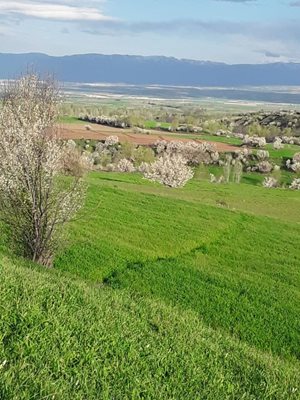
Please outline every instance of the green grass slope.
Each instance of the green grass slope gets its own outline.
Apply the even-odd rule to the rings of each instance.
[[[300,382],[297,365],[256,349],[206,326],[194,311],[183,312],[180,308],[167,305],[162,301],[148,299],[126,290],[118,291],[103,287],[92,286],[61,277],[54,273],[11,265],[6,259],[1,259],[1,300],[0,328],[2,345],[0,349],[0,399],[7,399],[176,399],[297,399]]]
[[[55,261],[55,270],[47,270],[26,264],[17,258],[12,261],[3,243],[0,255],[0,339],[0,399],[246,399],[298,399],[300,395],[300,248],[299,192],[267,189],[247,184],[214,185],[196,178],[183,189],[170,189],[145,181],[137,174],[95,173],[88,176],[89,189],[86,206],[78,219],[69,225],[69,240]]]

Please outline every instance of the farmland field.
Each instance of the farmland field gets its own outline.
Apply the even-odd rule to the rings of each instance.
[[[5,237],[1,238],[0,327],[2,343],[0,350],[0,399],[53,398],[126,399],[298,399],[300,388],[299,318],[300,310],[300,220],[299,215],[300,197],[298,192],[281,189],[267,190],[261,187],[259,174],[251,182],[246,174],[241,184],[213,185],[208,182],[207,172],[200,170],[184,189],[171,189],[146,181],[138,174],[95,172],[87,175],[88,193],[86,204],[78,219],[70,224],[68,238],[54,262],[55,269],[45,270],[12,255],[6,245]]]

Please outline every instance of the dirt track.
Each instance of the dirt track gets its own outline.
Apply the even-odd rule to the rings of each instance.
[[[143,134],[135,134],[131,129],[120,129],[97,125],[93,125],[91,130],[87,130],[83,124],[63,124],[61,127],[60,134],[63,139],[79,139],[102,140],[109,136],[113,135],[118,136],[121,142],[131,142],[140,145],[150,145],[159,140],[173,141],[175,140],[183,142],[191,141],[191,139],[179,137],[178,138],[158,131],[151,131],[151,135]],[[217,142],[208,142],[214,144],[219,152],[233,151],[237,149],[235,146]],[[198,139],[194,142],[203,143],[208,141]]]

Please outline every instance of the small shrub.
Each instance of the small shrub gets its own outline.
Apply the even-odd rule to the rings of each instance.
[[[134,150],[134,152],[133,157],[136,165],[140,165],[143,163],[150,163],[154,161],[155,160],[155,156],[154,152],[151,148],[143,146],[141,146]]]
[[[110,136],[106,138],[105,143],[104,142],[105,147],[115,146],[119,144],[119,140],[118,136]]]
[[[136,149],[136,145],[130,142],[126,142],[122,144],[121,147],[119,154],[120,159],[121,159],[125,158],[129,160],[133,160],[134,158],[134,154]]]
[[[291,169],[295,172],[297,173],[300,172],[300,153],[296,153],[293,158],[292,160],[287,160],[286,164],[287,168]]]
[[[265,150],[258,150],[256,155],[258,159],[258,160],[263,161],[268,160],[269,158],[269,152]]]
[[[297,178],[293,180],[290,186],[290,189],[295,190],[300,190],[300,178]]]
[[[268,161],[262,161],[257,164],[258,171],[262,173],[270,173],[272,171],[273,167],[273,165]]]
[[[124,158],[125,159],[122,159],[118,162],[117,167],[116,169],[120,172],[128,172],[130,173],[135,171],[135,168],[132,162]]]
[[[245,135],[243,140],[243,144],[245,145],[248,145],[252,147],[265,147],[266,145],[266,139],[263,137],[253,136]]]
[[[276,137],[274,143],[273,142],[273,147],[275,150],[279,150],[284,148],[284,144],[281,142],[283,142],[281,138],[280,137]]]
[[[265,177],[264,181],[263,182],[263,186],[266,188],[277,188],[278,186],[278,180],[276,178],[272,177]]]

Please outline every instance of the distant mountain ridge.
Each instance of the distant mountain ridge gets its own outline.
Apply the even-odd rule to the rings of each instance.
[[[53,73],[58,80],[67,82],[94,83],[98,82],[109,83],[144,84],[205,86],[225,87],[236,86],[300,85],[300,64],[292,63],[248,64],[239,64],[231,65],[223,63],[182,59],[160,56],[138,56],[116,55],[88,54],[64,56],[50,56],[40,53],[13,54],[5,53],[0,53],[0,79],[14,78],[30,68],[42,73]]]

